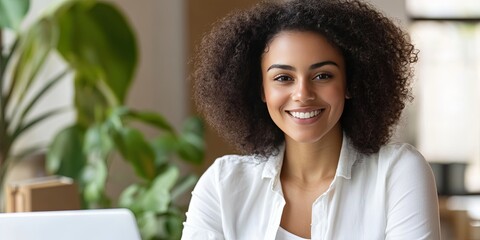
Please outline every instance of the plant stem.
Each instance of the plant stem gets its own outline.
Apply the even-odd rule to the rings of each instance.
[[[0,28],[0,172],[2,171],[5,159],[5,155],[3,149],[4,149],[6,132],[6,128],[4,128],[5,124],[4,123],[5,117],[4,98],[3,94],[4,74],[6,66],[6,65],[3,53],[3,40],[2,31]],[[3,182],[2,177],[0,174],[0,190],[1,190]]]
[[[7,62],[5,61],[7,61],[6,57],[4,57],[3,52],[4,48],[3,43],[3,38],[2,31],[0,28],[0,105],[3,105],[3,91],[4,73],[6,68]]]
[[[6,202],[5,196],[5,192],[4,194],[6,176],[7,170],[6,172],[8,165],[7,167],[5,163],[4,165],[0,165],[0,213],[6,212],[5,211],[5,200]]]
[[[4,77],[5,69],[7,64],[3,54],[3,40],[2,31],[0,28],[0,213],[4,211],[5,202],[4,193],[5,183],[7,171],[8,166],[6,156],[8,149],[6,135],[6,128],[4,128],[5,124],[4,123],[5,117],[3,91]]]

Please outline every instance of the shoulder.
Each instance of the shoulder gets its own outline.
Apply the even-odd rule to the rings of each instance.
[[[409,144],[405,143],[392,143],[386,145],[381,148],[378,154],[378,160],[379,166],[383,166],[383,169],[388,185],[393,186],[399,184],[405,186],[415,187],[424,184],[429,185],[427,186],[435,185],[434,180],[433,173],[429,164],[421,153],[416,148]]]
[[[395,236],[405,239],[439,239],[438,210],[437,195],[435,182],[433,174],[429,164],[418,150],[414,147],[408,144],[402,143],[394,143],[383,146],[378,154],[379,158],[379,163],[383,161],[385,168],[385,185],[387,220],[386,232],[387,238]]]
[[[420,167],[424,168],[429,166],[424,157],[415,147],[407,143],[391,143],[381,146],[378,152],[371,154],[364,154],[357,152],[355,159],[355,165],[359,165],[368,166],[371,168],[378,168],[379,171],[389,171],[393,168],[399,168]]]
[[[396,142],[394,143],[390,143],[385,145],[381,147],[378,153],[380,158],[381,157],[406,157],[424,159],[424,158],[420,152],[413,146],[407,143],[402,143]]]
[[[417,178],[423,178],[432,175],[430,166],[421,153],[413,146],[407,143],[390,143],[381,147],[379,151],[376,153],[368,155],[360,155],[354,165],[357,171],[370,171],[370,175],[377,171],[376,175],[388,180],[409,179],[413,180]]]
[[[389,168],[429,168],[429,165],[422,154],[413,146],[407,143],[389,143],[389,144],[382,146],[378,153],[378,160],[383,161],[387,164]]]

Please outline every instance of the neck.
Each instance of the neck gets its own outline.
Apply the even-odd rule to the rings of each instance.
[[[299,143],[290,138],[286,137],[286,143],[285,155],[282,170],[282,177],[284,178],[295,179],[296,181],[300,181],[306,184],[310,183],[315,184],[326,179],[334,178],[339,159],[343,136],[342,130],[339,124],[336,126],[318,141],[313,143]]]

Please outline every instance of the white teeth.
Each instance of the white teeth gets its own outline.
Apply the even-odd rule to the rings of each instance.
[[[313,110],[315,111],[307,112],[295,112],[291,111],[289,112],[293,117],[301,119],[306,119],[316,117],[322,111],[318,110]]]

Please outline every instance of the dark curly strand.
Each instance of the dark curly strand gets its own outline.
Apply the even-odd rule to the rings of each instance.
[[[197,56],[194,75],[194,97],[199,108],[209,122],[219,133],[245,153],[251,153],[265,155],[272,154],[284,140],[284,135],[271,119],[265,105],[261,99],[261,87],[262,81],[260,65],[261,56],[272,37],[281,31],[288,30],[313,31],[325,36],[331,43],[340,48],[346,61],[347,75],[347,88],[351,99],[347,100],[341,120],[342,128],[358,150],[364,153],[374,153],[389,140],[407,100],[411,98],[409,84],[412,73],[411,64],[417,61],[417,52],[410,42],[406,33],[367,3],[355,0],[295,0],[284,2],[263,2],[248,10],[233,13],[218,22],[209,34],[205,36],[200,46]]]

